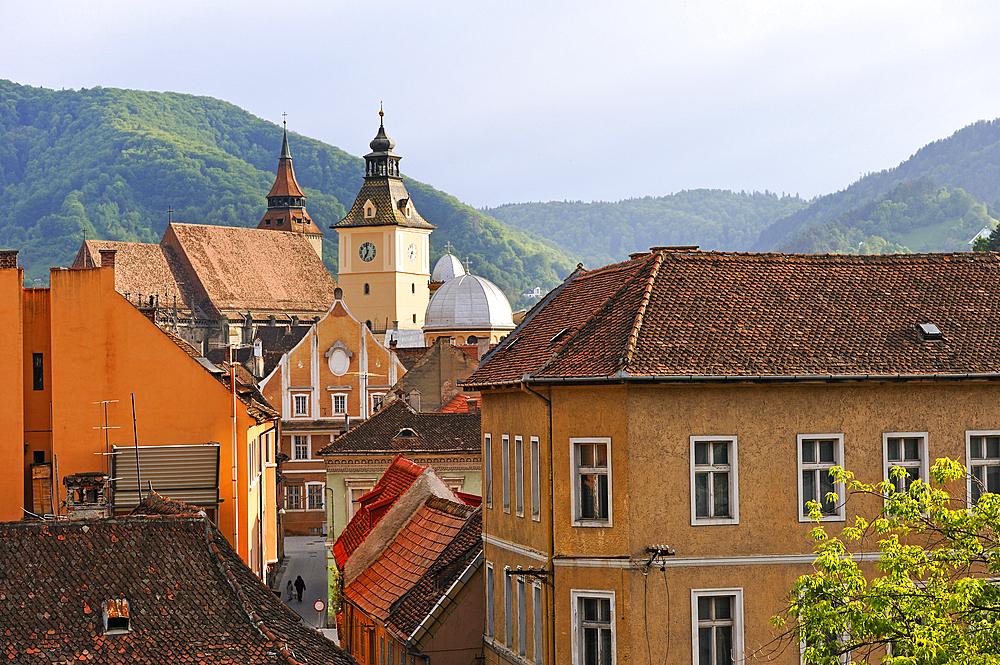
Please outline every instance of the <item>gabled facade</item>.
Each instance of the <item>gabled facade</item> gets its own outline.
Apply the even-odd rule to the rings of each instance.
[[[282,469],[283,481],[279,497],[285,511],[282,521],[284,532],[289,535],[317,534],[322,532],[328,495],[326,488],[326,471],[323,460],[318,453],[353,422],[364,420],[381,407],[384,395],[406,370],[394,354],[379,343],[370,329],[352,315],[345,305],[341,291],[336,289],[333,304],[322,318],[287,351],[259,384],[261,392],[268,401],[280,407],[282,425],[280,451],[289,457]]]
[[[0,270],[0,308],[9,381],[0,404],[0,454],[17,472],[9,474],[0,497],[0,519],[19,520],[26,514],[66,515],[63,477],[98,472],[114,479],[113,513],[129,512],[150,484],[165,494],[202,505],[253,571],[264,578],[268,565],[277,561],[274,451],[278,414],[253,388],[226,376],[226,371],[204,359],[189,343],[159,328],[115,290],[114,252],[105,252],[105,268],[51,270],[49,288],[22,288],[14,252],[4,252]],[[141,472],[135,468],[138,454]]]
[[[423,219],[417,211],[403,182],[399,168],[400,156],[393,152],[394,142],[388,138],[381,120],[377,136],[370,142],[371,152],[365,156],[366,170],[364,183],[346,217],[332,226],[339,234],[339,264],[338,280],[347,300],[358,317],[380,333],[395,327],[402,329],[419,329],[423,327],[424,315],[429,299],[429,235],[435,226]]]
[[[436,412],[461,392],[461,383],[473,373],[479,364],[480,356],[484,356],[489,347],[487,339],[474,346],[454,346],[446,336],[433,341],[419,358],[389,391],[385,400],[403,399],[418,412]]]
[[[524,322],[491,353],[466,384],[482,393],[486,602],[485,657],[491,663],[749,662],[774,637],[768,618],[780,614],[795,578],[812,571],[813,547],[805,503],[819,500],[832,529],[877,512],[877,502],[853,499],[845,505],[825,503],[831,465],[845,466],[866,482],[879,482],[896,465],[925,480],[931,461],[946,455],[981,471],[1000,464],[988,449],[1000,438],[1000,322],[1000,256],[993,254],[814,256],[685,251],[662,248],[598,270],[576,272],[528,313]],[[800,653],[794,644],[779,653],[768,653],[769,662],[800,665]]]

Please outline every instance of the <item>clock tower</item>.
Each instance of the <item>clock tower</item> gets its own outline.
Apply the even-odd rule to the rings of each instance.
[[[429,296],[429,235],[436,227],[423,219],[417,211],[402,181],[399,168],[400,156],[393,152],[394,142],[386,136],[382,119],[384,113],[380,110],[380,126],[377,134],[370,144],[371,152],[365,156],[366,169],[364,183],[353,205],[345,218],[332,226],[339,234],[339,264],[338,283],[353,314],[370,325],[374,331],[380,332],[397,325],[401,329],[422,329]]]

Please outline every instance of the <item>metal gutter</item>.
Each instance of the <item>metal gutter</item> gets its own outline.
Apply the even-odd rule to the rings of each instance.
[[[984,373],[900,374],[835,374],[791,375],[631,375],[624,371],[608,376],[535,377],[525,374],[519,380],[490,383],[464,384],[467,388],[516,387],[529,383],[538,384],[635,383],[787,383],[810,382],[873,381],[877,382],[892,381],[923,381],[1000,380],[1000,372]]]

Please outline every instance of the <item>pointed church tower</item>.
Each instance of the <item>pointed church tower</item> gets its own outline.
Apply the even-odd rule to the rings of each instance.
[[[298,184],[295,176],[288,144],[287,129],[285,129],[275,182],[267,195],[268,208],[257,228],[271,230],[300,233],[306,237],[322,260],[322,232],[310,217],[305,208],[306,196]]]
[[[332,226],[339,233],[339,263],[338,282],[353,313],[377,331],[391,329],[395,323],[402,329],[420,329],[423,325],[425,312],[429,299],[429,235],[436,227],[423,219],[416,210],[401,178],[399,167],[400,156],[393,152],[394,143],[386,134],[382,120],[384,113],[380,110],[380,125],[377,135],[370,143],[371,153],[365,155],[366,170],[364,183],[352,207],[344,219]]]

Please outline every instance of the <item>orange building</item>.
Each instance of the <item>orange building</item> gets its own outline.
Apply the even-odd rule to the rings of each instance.
[[[22,376],[22,381],[5,381],[0,388],[0,453],[8,464],[21,464],[24,472],[11,474],[0,491],[0,521],[20,520],[26,512],[43,515],[63,515],[61,478],[77,473],[103,472],[115,478],[114,511],[130,511],[138,501],[139,486],[204,507],[247,564],[262,578],[268,564],[277,561],[275,486],[275,433],[278,415],[254,389],[236,381],[234,391],[225,370],[210,363],[181,338],[160,329],[115,290],[114,251],[102,253],[103,268],[51,270],[49,288],[22,288],[23,272],[16,268],[16,251],[0,251],[0,338],[4,351],[1,362],[8,376]]]

